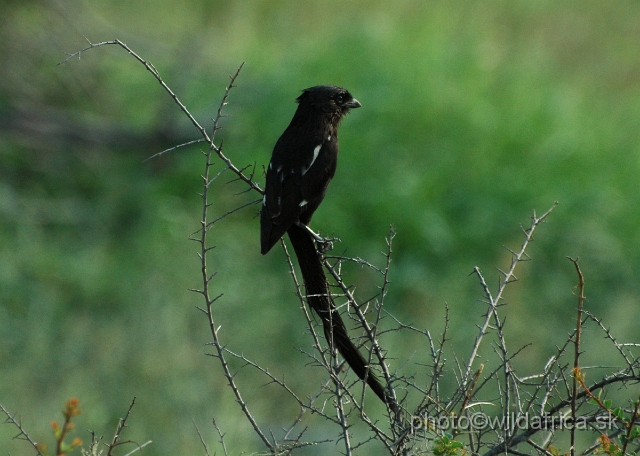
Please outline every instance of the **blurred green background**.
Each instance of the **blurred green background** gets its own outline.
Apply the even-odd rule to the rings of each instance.
[[[187,238],[198,226],[203,158],[196,147],[142,162],[154,153],[199,136],[171,99],[141,65],[116,46],[95,49],[56,67],[66,56],[91,42],[120,39],[153,65],[200,122],[209,128],[230,74],[245,61],[219,135],[236,166],[257,164],[259,182],[273,145],[295,111],[294,99],[302,88],[324,83],[346,86],[363,105],[342,122],[339,171],[311,226],[344,241],[336,249],[381,265],[390,223],[397,229],[387,307],[397,318],[440,335],[446,303],[451,309],[450,343],[458,356],[465,357],[484,308],[474,266],[479,266],[490,284],[498,283],[496,267],[507,268],[511,256],[502,246],[517,248],[530,215],[560,203],[538,232],[529,252],[534,261],[521,265],[503,308],[512,350],[534,341],[515,363],[523,373],[537,372],[574,325],[576,272],[565,256],[579,257],[586,280],[587,305],[624,342],[638,341],[640,114],[640,3],[632,1],[325,1],[44,1],[2,2],[0,56],[0,403],[19,414],[35,440],[52,442],[50,424],[70,396],[78,397],[83,414],[77,418],[77,435],[88,441],[87,428],[109,439],[133,396],[138,398],[124,438],[153,442],[144,455],[204,454],[193,423],[197,424],[211,449],[219,448],[211,420],[215,416],[235,453],[260,449],[205,345],[210,339],[199,296],[186,290],[199,285],[198,246]],[[250,206],[217,226],[211,267],[219,272],[215,290],[224,294],[216,309],[224,343],[287,379],[302,397],[312,393],[324,377],[299,350],[311,345],[281,250],[260,257],[257,206]],[[275,432],[292,421],[297,407],[254,371],[243,370],[237,378],[260,423]],[[395,367],[414,355],[405,372],[426,375],[426,339],[395,333],[384,340]],[[222,211],[255,198],[225,177],[214,189],[214,211]],[[620,364],[604,349],[600,332],[586,332],[586,360],[592,364]],[[378,277],[356,267],[344,270],[361,300],[373,296]],[[24,443],[12,440],[15,428],[0,425],[0,445],[6,454],[32,454]],[[318,421],[311,423],[306,439],[335,437],[335,427],[325,432]],[[336,450],[332,444],[305,450],[302,454],[326,454]],[[492,356],[489,344],[481,356]]]

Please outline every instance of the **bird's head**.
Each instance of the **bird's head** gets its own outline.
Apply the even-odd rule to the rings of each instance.
[[[361,105],[347,90],[342,87],[327,85],[317,86],[305,89],[297,99],[298,104],[302,107],[321,111],[327,113],[336,114],[340,117],[347,113],[351,109],[359,108]]]

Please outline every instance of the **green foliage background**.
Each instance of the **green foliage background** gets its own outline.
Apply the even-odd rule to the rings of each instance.
[[[452,343],[460,357],[475,335],[481,289],[471,271],[477,264],[491,280],[510,260],[502,245],[516,248],[533,209],[541,214],[556,201],[560,203],[531,246],[532,261],[523,266],[508,295],[508,327],[513,349],[535,341],[516,363],[524,372],[537,371],[573,326],[575,271],[565,256],[579,257],[587,282],[587,306],[624,341],[638,340],[640,113],[640,6],[637,2],[465,1],[328,2],[268,1],[67,1],[2,2],[0,38],[0,403],[22,415],[24,425],[38,441],[51,438],[48,426],[71,395],[82,401],[77,434],[87,441],[86,428],[109,438],[134,395],[138,397],[126,438],[155,441],[144,454],[203,454],[192,419],[213,448],[216,438],[210,419],[215,416],[234,448],[254,451],[259,448],[225,385],[215,360],[206,357],[208,330],[197,295],[186,291],[199,283],[196,245],[186,239],[198,228],[201,155],[196,147],[142,163],[148,156],[198,135],[149,73],[118,47],[99,48],[57,67],[66,55],[94,42],[119,38],[152,63],[195,116],[208,126],[229,78],[242,61],[247,62],[230,101],[222,132],[227,153],[238,166],[267,164],[274,142],[290,120],[300,88],[327,83],[346,86],[364,105],[342,123],[340,169],[312,226],[344,240],[338,248],[380,264],[390,223],[397,229],[388,307],[399,319],[440,334],[446,302],[451,308]],[[304,397],[323,377],[297,349],[311,345],[281,251],[259,256],[257,205],[231,217],[217,229],[213,266],[219,273],[216,290],[224,294],[217,307],[222,338],[233,349],[285,376]],[[261,423],[274,429],[287,424],[295,410],[264,378],[246,370],[238,377]],[[385,342],[398,364],[415,352],[424,357],[424,341],[396,334]],[[237,183],[215,187],[215,209],[221,211],[251,199]],[[357,268],[345,271],[363,300],[374,294],[376,277]],[[26,454],[25,443],[10,440],[16,430],[2,425],[0,439],[4,453]],[[593,364],[608,364],[596,343],[586,352]]]

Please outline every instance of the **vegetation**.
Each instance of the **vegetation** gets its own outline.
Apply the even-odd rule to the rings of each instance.
[[[126,431],[151,454],[203,454],[193,421],[209,443],[218,438],[210,418],[217,417],[230,447],[255,450],[250,431],[203,345],[210,340],[206,322],[194,306],[202,303],[186,289],[199,287],[197,248],[186,239],[199,227],[202,157],[197,146],[142,162],[154,153],[198,137],[172,101],[127,54],[103,47],[58,67],[65,55],[84,46],[83,34],[93,41],[120,38],[151,62],[204,126],[215,113],[222,89],[242,60],[246,63],[219,134],[235,164],[260,166],[268,161],[272,146],[293,111],[297,90],[320,82],[345,85],[364,105],[346,119],[341,133],[342,153],[338,174],[323,205],[314,218],[314,228],[343,239],[336,249],[383,265],[389,224],[397,231],[386,306],[397,318],[437,334],[442,331],[446,302],[457,348],[473,344],[483,291],[472,272],[476,265],[486,272],[509,261],[501,244],[514,248],[521,242],[516,228],[533,212],[560,203],[538,234],[517,281],[507,292],[505,336],[519,346],[536,342],[513,360],[517,368],[537,370],[565,340],[575,314],[575,271],[565,256],[577,257],[590,282],[585,306],[624,342],[637,338],[638,209],[636,200],[640,142],[637,29],[640,7],[629,1],[620,4],[531,2],[420,2],[301,5],[297,2],[197,3],[68,3],[64,6],[6,5],[1,28],[0,165],[0,402],[11,411],[19,410],[29,434],[43,440],[61,404],[73,395],[84,405],[75,427],[107,435],[135,395],[138,399]],[[298,390],[320,374],[295,347],[305,350],[310,342],[282,253],[259,256],[256,210],[250,207],[229,217],[214,231],[216,284],[224,295],[216,304],[222,332],[235,349],[271,368]],[[272,409],[283,406],[282,396],[258,378],[243,378],[258,417],[275,421]],[[353,266],[342,271],[363,301],[376,293],[376,282],[366,270]],[[421,348],[411,336],[390,337],[386,347],[399,364]],[[215,194],[215,209],[221,214],[243,201],[238,182]],[[595,337],[585,340],[584,353],[593,364],[607,364],[611,347]],[[24,442],[10,441],[16,430],[3,425],[0,440],[9,453],[21,454]],[[438,452],[453,454],[459,449],[447,435],[438,441]]]

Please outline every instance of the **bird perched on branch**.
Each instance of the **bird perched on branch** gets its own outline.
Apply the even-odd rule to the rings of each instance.
[[[303,277],[309,305],[321,318],[325,335],[330,347],[336,348],[360,378],[366,381],[378,397],[395,411],[395,403],[370,370],[364,358],[349,338],[344,324],[330,295],[320,256],[314,243],[314,236],[308,226],[314,213],[324,199],[329,183],[335,174],[338,155],[338,128],[343,117],[352,109],[362,106],[346,89],[335,86],[316,86],[304,90],[297,99],[298,107],[289,125],[277,142],[267,169],[265,190],[261,214],[261,252],[265,255],[286,232],[295,250]]]
[[[297,100],[298,107],[290,124],[276,143],[267,171],[265,192],[261,215],[261,254],[266,254],[291,226],[298,222],[308,225],[315,211],[323,200],[328,186],[335,173],[338,155],[338,128],[342,117],[351,110],[362,106],[346,89],[334,86],[317,86],[304,90]]]

